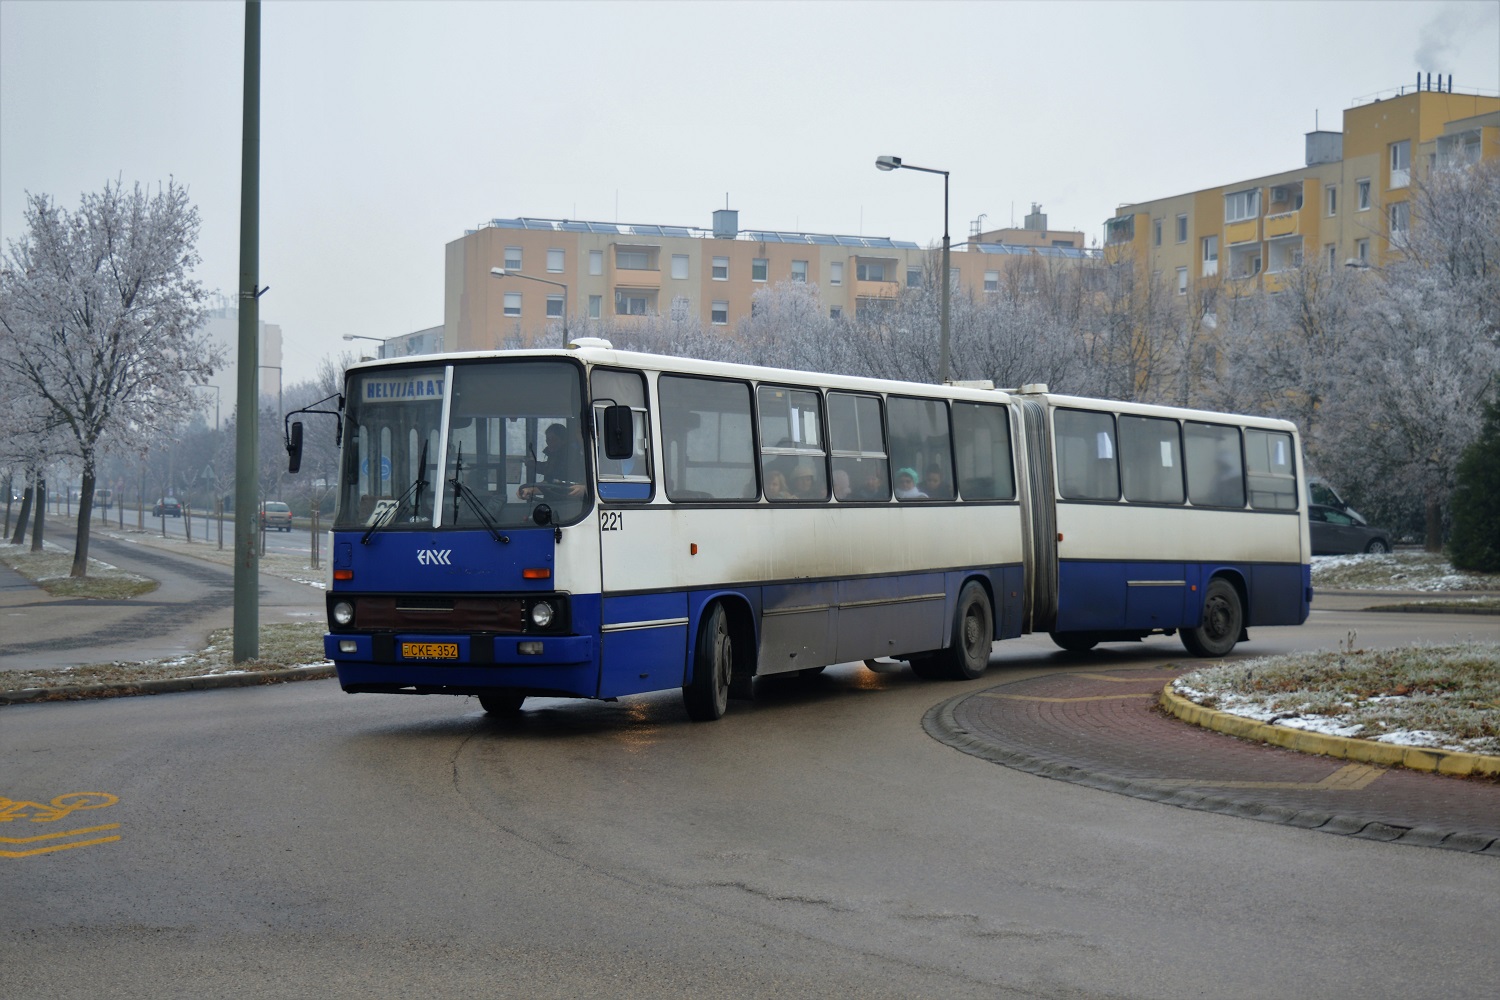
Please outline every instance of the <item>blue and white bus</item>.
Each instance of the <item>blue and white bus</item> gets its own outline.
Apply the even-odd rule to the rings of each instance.
[[[514,714],[528,695],[606,699],[679,687],[692,719],[719,719],[732,697],[750,697],[754,678],[884,657],[906,660],[923,677],[977,678],[987,667],[993,641],[1044,631],[1065,649],[1177,633],[1195,656],[1224,656],[1255,626],[1303,623],[1311,600],[1308,532],[1298,431],[1284,421],[1055,395],[1041,385],[1006,391],[970,384],[935,386],[618,352],[603,340],[583,340],[568,348],[429,356],[353,365],[341,403],[342,453],[332,545],[326,648],[346,692],[477,695],[488,712]],[[301,425],[291,425],[288,451],[300,450]]]

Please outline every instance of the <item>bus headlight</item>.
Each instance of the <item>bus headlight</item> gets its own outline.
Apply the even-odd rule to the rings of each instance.
[[[332,616],[336,624],[342,626],[347,626],[352,622],[354,615],[354,610],[352,604],[342,601],[335,603],[332,607]]]
[[[555,612],[551,604],[546,601],[539,601],[531,606],[530,616],[532,623],[539,628],[546,628],[553,622]]]

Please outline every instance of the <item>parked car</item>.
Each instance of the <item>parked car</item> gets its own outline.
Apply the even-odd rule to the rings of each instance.
[[[268,501],[261,504],[259,517],[261,530],[275,529],[287,532],[292,531],[292,515],[289,505],[283,502]]]
[[[1313,555],[1353,554],[1358,553],[1383,554],[1393,551],[1390,536],[1385,530],[1370,526],[1361,516],[1349,509],[1340,510],[1325,505],[1313,504],[1309,506],[1309,523]]]
[[[153,507],[152,515],[159,517],[165,516],[182,517],[182,505],[175,497],[163,497]]]

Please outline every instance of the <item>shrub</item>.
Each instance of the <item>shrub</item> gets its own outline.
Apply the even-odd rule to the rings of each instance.
[[[1450,559],[1456,569],[1492,572],[1500,571],[1500,398],[1487,403],[1485,418],[1478,437],[1463,453],[1456,471],[1456,487],[1452,502],[1453,523],[1449,546]]]

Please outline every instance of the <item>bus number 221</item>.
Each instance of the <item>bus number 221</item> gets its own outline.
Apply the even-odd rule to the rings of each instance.
[[[605,511],[601,512],[601,531],[619,531],[623,530],[623,512],[619,511]]]

